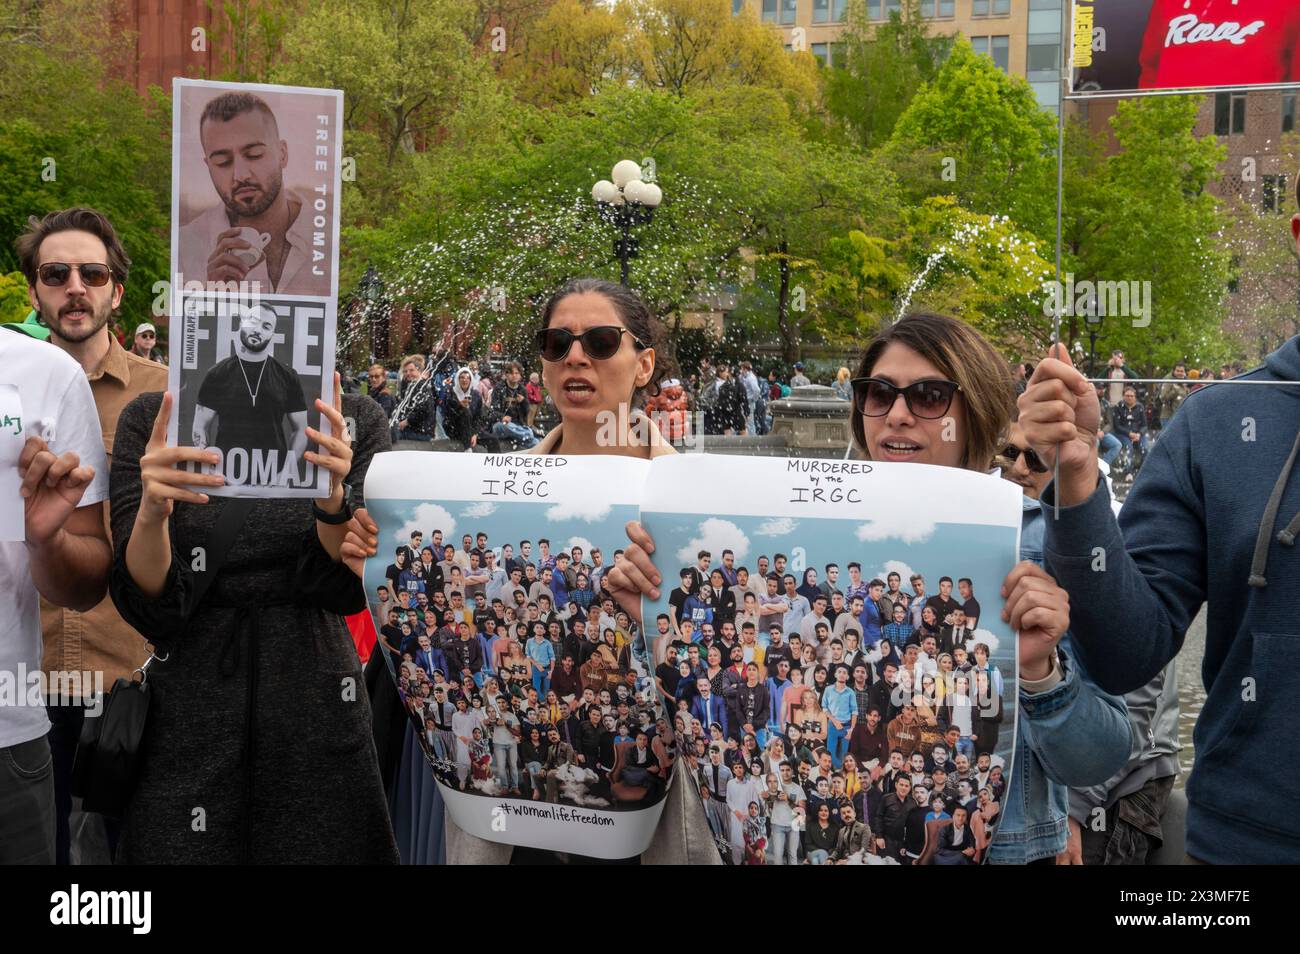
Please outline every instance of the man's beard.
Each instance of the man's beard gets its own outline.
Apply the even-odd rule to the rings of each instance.
[[[270,342],[270,338],[262,338],[258,336],[260,342],[256,345],[250,342],[248,333],[241,331],[240,336],[241,343],[246,350],[253,353],[261,353],[267,348]]]
[[[41,306],[41,318],[59,337],[71,343],[79,343],[87,340],[97,334],[107,324],[112,312],[111,302],[106,302],[101,306],[95,306],[87,300],[81,307],[90,312],[92,317],[90,322],[84,323],[84,327],[73,330],[65,329],[59,313],[65,309],[78,310],[67,306],[52,309],[45,305]]]
[[[276,166],[266,188],[256,187],[259,191],[257,198],[250,204],[237,200],[234,194],[244,187],[236,185],[229,194],[219,193],[229,213],[237,217],[253,218],[265,212],[277,200],[282,188],[282,171]]]

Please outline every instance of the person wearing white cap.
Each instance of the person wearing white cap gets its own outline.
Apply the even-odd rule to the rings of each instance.
[[[138,356],[164,364],[161,350],[156,347],[157,339],[157,333],[154,325],[147,322],[141,322],[135,329],[131,351]]]

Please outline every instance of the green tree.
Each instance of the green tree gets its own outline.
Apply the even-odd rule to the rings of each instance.
[[[526,101],[540,105],[548,105],[585,98],[606,82],[624,75],[629,53],[627,46],[628,26],[623,11],[585,0],[560,0],[547,9],[516,42],[508,47],[510,54],[501,73],[516,84],[519,96]]]
[[[848,6],[848,24],[838,39],[835,63],[826,80],[826,107],[832,122],[847,138],[867,149],[875,149],[888,140],[897,122],[923,84],[934,81],[952,46],[952,37],[930,35],[927,18],[920,16],[917,0],[907,0],[906,10],[892,13],[884,24],[871,21],[864,0],[854,0]]]
[[[896,296],[904,291],[909,279],[908,269],[898,260],[894,242],[854,229],[845,236],[830,239],[817,273],[818,299],[825,317],[832,312],[845,320],[836,327],[823,329],[839,336],[852,336],[859,339],[870,332],[892,310]]]
[[[921,87],[897,122],[882,152],[898,173],[906,194],[914,203],[932,195],[953,194],[969,210],[990,215],[1005,215],[1044,239],[1054,233],[1057,131],[1055,118],[1041,109],[1033,90],[1024,79],[1004,74],[988,56],[977,54],[965,39],[957,40],[935,79]]]
[[[1242,183],[1246,194],[1227,205],[1229,222],[1223,236],[1232,257],[1232,283],[1224,329],[1239,348],[1241,355],[1257,361],[1300,332],[1300,257],[1289,228],[1288,213],[1293,209],[1295,176],[1300,167],[1300,135],[1291,133],[1284,136],[1279,144],[1276,168],[1288,172],[1283,180],[1289,188],[1279,188],[1277,178],[1267,182],[1261,177]]]
[[[1067,266],[1077,281],[1135,282],[1149,290],[1150,313],[1145,316],[1107,316],[1099,323],[1106,350],[1123,349],[1132,363],[1154,369],[1169,369],[1178,359],[1217,360],[1234,349],[1223,340],[1221,325],[1231,268],[1230,254],[1221,237],[1228,221],[1218,200],[1205,189],[1215,177],[1225,152],[1213,136],[1197,137],[1195,130],[1200,103],[1196,97],[1160,97],[1120,102],[1111,123],[1118,149],[1093,168],[1093,181],[1080,188],[1081,202],[1071,210]],[[1088,334],[1089,318],[1066,318],[1062,336],[1071,343]]]
[[[282,55],[284,40],[292,24],[302,16],[306,0],[206,0],[207,7],[212,13],[212,26],[208,39],[222,55],[223,67],[215,78],[235,82],[265,82]]]
[[[783,90],[792,103],[810,104],[819,95],[819,79],[815,59],[809,54],[786,56],[779,35],[761,23],[748,7],[733,15],[730,0],[620,0],[617,9],[628,25],[629,71],[642,85],[684,96],[688,92],[739,84]]]
[[[137,181],[142,151],[139,142],[116,136],[111,128],[79,121],[50,130],[38,129],[25,119],[0,122],[0,175],[7,185],[0,193],[0,272],[14,271],[18,266],[13,240],[26,229],[29,216],[75,205],[91,205],[108,216],[133,262],[121,309],[127,328],[149,317],[155,296],[154,283],[167,280],[169,264],[166,217],[151,189]]]
[[[521,114],[506,147],[481,153],[444,155],[435,164],[440,173],[416,188],[417,199],[406,212],[357,238],[381,271],[397,299],[459,327],[473,328],[481,336],[511,342],[517,354],[527,350],[539,303],[566,278],[588,275],[618,278],[618,264],[612,253],[613,229],[600,219],[589,190],[619,158],[647,160],[666,196],[652,223],[635,230],[641,253],[632,266],[631,283],[674,328],[697,295],[720,283],[726,257],[735,255],[736,239],[722,223],[735,220],[726,200],[706,175],[709,143],[695,119],[695,100],[643,89],[614,89],[584,103]]]
[[[0,323],[22,322],[31,310],[26,278],[19,270],[0,275]]]
[[[483,57],[474,53],[467,34],[475,11],[466,0],[441,0],[436,4],[410,0],[322,0],[309,6],[283,39],[284,62],[272,72],[273,81],[344,90],[346,147],[356,162],[356,189],[344,189],[345,221],[373,223],[397,211],[417,152],[437,143],[441,126],[461,103],[481,92],[490,81],[491,69]]]
[[[1043,314],[1043,284],[1053,276],[1052,249],[1005,216],[987,215],[966,210],[948,197],[935,197],[904,213],[904,235],[895,242],[901,256],[910,263],[914,280],[895,306],[897,311],[928,309],[952,314],[963,318],[1003,350],[1016,353],[1032,353],[1045,348],[1051,337],[1051,324]]]

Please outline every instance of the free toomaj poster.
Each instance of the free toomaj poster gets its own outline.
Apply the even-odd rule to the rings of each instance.
[[[1071,25],[1071,95],[1082,97],[1122,96],[1215,88],[1266,88],[1300,84],[1300,4],[1292,0],[1073,0]]]
[[[315,399],[331,402],[335,363],[341,150],[342,92],[334,90],[175,79],[173,86],[172,279],[169,389],[174,396],[168,439],[179,445],[219,450],[226,485],[208,492],[227,496],[318,497],[328,494],[329,475],[303,460],[303,453],[316,450],[305,429],[322,427]]]
[[[379,527],[380,552],[365,565],[365,585],[385,656],[453,821],[465,832],[491,841],[606,858],[627,858],[646,850],[659,820],[676,755],[640,634],[618,608],[590,599],[599,589],[596,549],[605,568],[627,543],[624,526],[635,517],[648,462],[627,457],[394,452],[376,455],[364,484],[368,511]]]
[[[655,542],[656,564],[664,579],[660,601],[643,601],[649,653],[672,712],[680,753],[679,784],[693,785],[725,862],[736,864],[972,864],[991,841],[1012,768],[1017,700],[1017,636],[1001,618],[1000,586],[1018,559],[1022,506],[1019,488],[994,476],[925,465],[689,454],[655,459],[643,495],[641,521]]]

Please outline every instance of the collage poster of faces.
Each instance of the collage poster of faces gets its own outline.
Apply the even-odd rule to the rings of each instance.
[[[659,601],[644,602],[648,651],[678,745],[679,772],[694,788],[724,862],[732,864],[977,864],[992,838],[1012,767],[1017,693],[1016,638],[1001,618],[1000,584],[1017,560],[1022,505],[1014,485],[950,468],[846,461],[747,459],[744,480],[737,480],[732,458],[684,454],[656,461],[642,501],[642,523],[655,541],[656,564],[664,578]]]
[[[337,307],[342,101],[341,91],[176,79],[173,85],[173,159],[170,368],[169,389],[175,397],[168,437],[177,445],[210,448],[221,455],[211,471],[226,476],[226,486],[209,490],[218,495],[257,497],[320,497],[328,494],[329,475],[302,458],[314,448],[306,429],[322,426],[315,400],[333,401]]]
[[[637,497],[649,463],[628,458],[393,452],[375,456],[364,485],[368,511],[379,527],[379,553],[366,562],[365,585],[383,651],[451,816],[460,829],[491,841],[615,858],[644,852],[658,823],[676,759],[676,745],[657,694],[642,631],[601,589],[602,577],[626,542],[623,526],[638,515]],[[416,488],[435,488],[437,499],[421,497]]]

